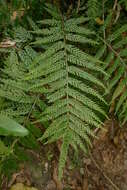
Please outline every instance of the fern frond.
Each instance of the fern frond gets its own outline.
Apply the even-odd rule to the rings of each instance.
[[[91,39],[89,39],[83,36],[72,34],[67,34],[66,36],[66,40],[73,42],[76,42],[86,44],[87,43],[92,45],[96,45],[99,44],[95,41]]]
[[[54,19],[45,19],[37,22],[40,24],[52,26],[59,26],[61,23],[61,21]]]
[[[108,41],[112,42],[113,41],[120,37],[120,36],[122,33],[127,31],[127,25],[126,24],[124,25],[117,30],[111,35],[109,36]]]
[[[16,50],[10,52],[10,54],[6,60],[5,61],[5,65],[2,69],[1,73],[2,77],[0,81],[0,97],[1,97],[6,100],[7,104],[4,108],[0,109],[0,113],[1,113],[8,116],[12,118],[19,118],[24,116],[29,113],[34,102],[35,102],[36,96],[35,94],[30,94],[29,90],[33,84],[33,81],[28,82],[26,81],[22,81],[22,79],[26,74],[30,65],[33,60],[37,55],[37,53],[30,47],[26,46],[23,50],[16,52]]]
[[[70,73],[82,78],[96,84],[100,86],[105,89],[105,87],[102,82],[99,82],[101,81],[97,79],[92,75],[87,72],[85,72],[82,70],[74,66],[69,66],[68,70],[69,72]]]
[[[107,103],[104,99],[97,91],[92,88],[88,86],[82,82],[78,80],[73,78],[69,78],[69,84],[76,88],[77,88],[82,91],[86,93],[94,96],[104,103],[107,104]]]
[[[56,33],[60,32],[60,31],[59,27],[53,27],[51,28],[50,29],[50,30],[46,28],[47,29],[40,29],[33,31],[31,31],[32,34],[43,35],[52,35]]]
[[[80,25],[84,23],[89,21],[90,19],[91,18],[80,16],[82,17],[75,18],[71,18],[65,21],[67,22],[64,24],[66,27],[66,23],[67,25],[71,25],[70,24],[74,26],[74,24],[76,28],[78,24],[79,25]]]
[[[47,142],[53,142],[61,138],[63,142],[61,149],[60,161],[59,166],[59,176],[61,177],[63,168],[65,164],[67,153],[70,145],[74,146],[74,147],[78,146],[86,152],[87,145],[91,145],[90,137],[95,137],[93,129],[97,127],[98,128],[102,126],[102,121],[98,115],[100,114],[106,117],[106,114],[99,104],[99,103],[107,105],[104,99],[97,90],[96,86],[104,90],[106,89],[105,85],[96,77],[96,73],[100,73],[106,76],[107,74],[104,70],[98,63],[102,64],[103,62],[98,60],[95,56],[92,56],[86,52],[78,48],[74,42],[78,42],[78,44],[84,43],[82,44],[88,43],[91,45],[95,45],[98,43],[91,38],[95,34],[86,27],[80,26],[80,24],[87,22],[89,18],[84,18],[84,17],[68,19],[59,16],[58,20],[55,19],[51,20],[44,20],[40,23],[43,25],[42,34],[40,30],[34,31],[35,34],[41,35],[39,45],[41,45],[44,43],[48,44],[48,48],[44,50],[42,54],[35,58],[29,71],[24,78],[24,80],[29,82],[35,78],[37,82],[33,85],[30,90],[34,92],[34,89],[46,87],[47,90],[45,95],[46,95],[48,102],[48,106],[42,114],[39,120],[50,121],[50,125],[40,140],[47,139]],[[55,29],[56,33],[52,33]],[[91,100],[93,96],[95,100]],[[46,25],[48,25],[48,31],[46,26]],[[86,143],[86,146],[83,144]],[[59,40],[56,42],[54,41]]]
[[[120,95],[120,98],[116,106],[116,112],[114,113],[117,113],[120,108],[123,104],[124,102],[127,98],[127,91],[124,91],[122,95],[121,97]]]
[[[127,39],[123,35],[124,32],[127,32],[127,26],[126,24],[121,27],[117,29],[111,35],[107,36],[107,39],[102,41],[104,42],[103,49],[102,46],[96,56],[97,57],[101,58],[102,56],[102,60],[106,63],[105,64],[103,67],[107,73],[108,75],[104,78],[108,85],[108,92],[109,90],[112,94],[111,101],[111,106],[113,102],[114,103],[115,103],[114,107],[114,111],[117,116],[122,124],[126,122],[127,116],[126,118],[127,109],[126,105],[127,97],[127,92],[126,88],[127,82],[127,65],[126,67],[127,54],[126,47],[127,43]]]
[[[96,33],[86,28],[84,31],[84,28],[79,26],[73,25],[71,24],[70,26],[70,22],[68,25],[68,22],[65,26],[65,31],[68,32],[77,33],[75,34],[89,35],[95,34]]]
[[[91,17],[91,21],[90,24],[94,24],[95,20],[94,22],[95,18],[96,18],[100,16],[100,9],[101,11],[100,7],[101,8],[99,4],[100,2],[96,0],[88,0],[87,3],[87,10],[88,8],[87,14],[90,19]]]

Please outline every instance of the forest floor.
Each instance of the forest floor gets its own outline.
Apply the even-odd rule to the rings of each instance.
[[[27,149],[26,153],[30,156],[31,160],[24,163],[20,165],[20,171],[12,175],[12,179],[7,183],[2,183],[4,184],[2,190],[7,190],[15,184],[20,183],[37,188],[37,190],[127,190],[127,128],[122,129],[118,126],[117,122],[112,121],[110,122],[105,122],[105,131],[103,130],[98,131],[99,139],[93,141],[93,147],[89,157],[85,157],[83,153],[78,156],[70,151],[70,158],[67,162],[66,168],[64,170],[64,176],[61,182],[58,180],[57,173],[59,153],[60,143],[56,145],[50,145],[42,146],[41,154],[33,151]],[[20,190],[20,188],[16,189]]]

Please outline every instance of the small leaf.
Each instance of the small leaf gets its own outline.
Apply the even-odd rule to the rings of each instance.
[[[103,25],[104,23],[104,21],[98,17],[95,19],[95,20],[98,25]]]

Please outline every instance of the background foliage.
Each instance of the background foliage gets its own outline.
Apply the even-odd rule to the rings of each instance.
[[[0,96],[0,112],[2,117],[3,115],[12,119],[26,127],[29,132],[29,136],[20,138],[10,136],[6,137],[1,136],[0,146],[1,164],[1,172],[4,171],[5,163],[16,168],[16,163],[24,157],[23,150],[25,148],[40,150],[38,140],[44,143],[57,141],[58,140],[62,141],[61,152],[59,164],[59,176],[62,177],[62,173],[66,160],[69,148],[73,147],[76,152],[79,146],[86,154],[91,144],[91,139],[96,137],[95,129],[103,127],[104,120],[114,115],[122,126],[127,122],[127,91],[126,87],[127,77],[127,71],[126,67],[127,57],[127,26],[126,22],[127,6],[126,0],[113,1],[101,0],[73,1],[75,0],[63,1],[54,1],[36,0],[9,0],[0,0]]]

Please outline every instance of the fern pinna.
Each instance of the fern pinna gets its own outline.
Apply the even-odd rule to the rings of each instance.
[[[111,103],[111,108],[110,110],[115,112],[116,116],[118,116],[119,120],[122,126],[127,120],[127,85],[127,64],[126,66],[127,58],[127,51],[126,47],[127,43],[127,35],[126,37],[127,31],[127,26],[126,24],[121,27],[116,29],[117,30],[110,35],[107,34],[107,39],[103,40],[103,44],[98,52],[96,56],[96,58],[102,58],[105,63],[104,68],[108,75],[105,78],[106,82],[107,80],[108,91],[112,94]]]
[[[95,33],[89,30],[82,25],[89,20],[83,17],[77,18],[71,18],[68,20],[64,17],[59,15],[51,19],[46,19],[39,22],[44,28],[32,32],[40,36],[36,41],[31,44],[41,47],[44,51],[32,62],[29,72],[25,78],[25,80],[36,80],[35,84],[32,86],[30,90],[39,89],[45,94],[48,101],[48,106],[42,114],[40,120],[46,120],[50,121],[50,125],[42,137],[41,140],[47,139],[47,142],[53,142],[59,139],[62,139],[61,151],[59,165],[59,175],[61,178],[63,168],[65,164],[68,151],[70,144],[75,150],[79,146],[83,151],[87,152],[87,145],[91,145],[90,136],[95,136],[93,129],[101,127],[102,123],[99,115],[106,117],[105,111],[101,108],[100,104],[106,104],[104,99],[96,89],[105,89],[105,87],[101,81],[96,78],[94,74],[101,73],[105,75],[105,73],[101,67],[97,66],[98,61],[95,57],[90,55],[77,47],[82,43],[82,50],[85,46],[85,44],[90,45],[96,45],[95,41],[91,39],[91,35]]]

